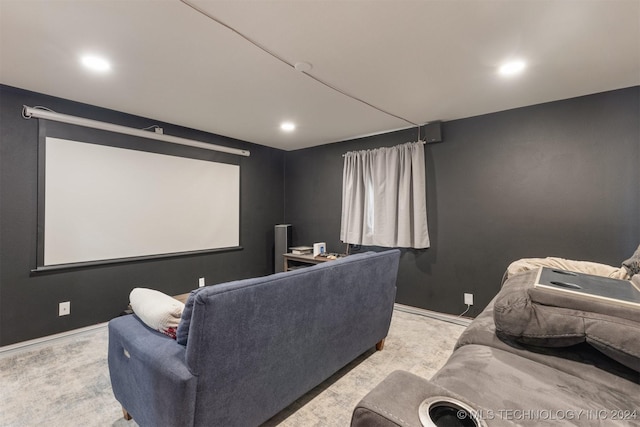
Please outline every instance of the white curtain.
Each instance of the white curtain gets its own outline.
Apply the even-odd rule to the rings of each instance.
[[[423,142],[419,141],[392,147],[346,153],[344,157],[342,211],[340,239],[346,243],[390,247],[408,247],[420,249],[430,247],[427,223],[425,165]]]

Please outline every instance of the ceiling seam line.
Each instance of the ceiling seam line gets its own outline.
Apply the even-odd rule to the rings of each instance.
[[[186,0],[178,0],[182,3],[220,25],[226,28],[269,55],[290,67],[295,69],[295,65],[291,63],[247,36],[239,31]],[[344,91],[304,71],[301,73],[326,87],[347,97],[385,114],[398,119],[415,126],[421,126],[403,117],[390,112],[376,106]]]

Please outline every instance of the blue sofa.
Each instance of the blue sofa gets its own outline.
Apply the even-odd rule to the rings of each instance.
[[[178,331],[178,342],[149,328],[135,314],[116,318],[109,322],[109,349],[108,360],[113,392],[125,411],[141,426],[243,426],[258,426],[292,403],[364,352],[382,343],[388,332],[395,298],[399,250],[358,254],[299,270],[201,288],[192,292],[187,300]]]

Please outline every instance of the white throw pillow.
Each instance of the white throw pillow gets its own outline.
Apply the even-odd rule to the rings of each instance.
[[[144,288],[134,288],[130,294],[130,305],[136,315],[148,326],[153,329],[161,332],[175,339],[176,337],[176,330],[181,318],[182,312],[184,308],[184,304],[170,296],[155,290]]]

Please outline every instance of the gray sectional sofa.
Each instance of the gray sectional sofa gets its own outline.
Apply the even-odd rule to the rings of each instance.
[[[351,426],[356,427],[398,427],[485,425],[490,426],[517,425],[640,426],[640,311],[588,306],[573,309],[560,306],[553,301],[542,301],[533,288],[537,270],[518,273],[507,280],[496,297],[461,335],[449,360],[430,380],[402,371],[393,372],[354,408]]]
[[[243,427],[258,426],[280,411],[386,337],[392,316],[400,251],[391,250],[383,252],[358,254],[300,270],[201,288],[192,292],[185,305],[175,340],[148,327],[134,314],[113,319],[109,324],[109,367],[113,391],[116,398],[139,425],[157,427],[170,426]]]

